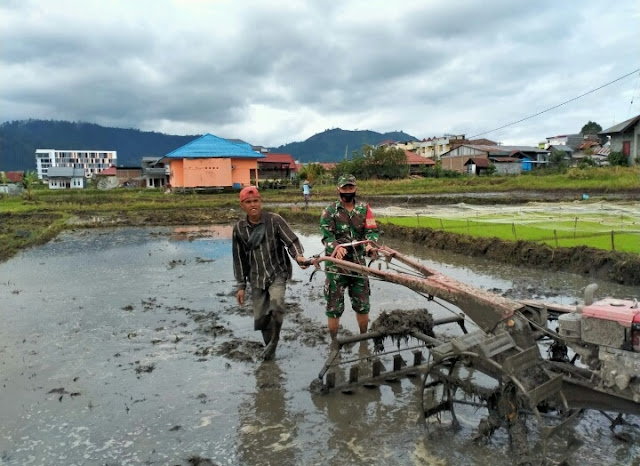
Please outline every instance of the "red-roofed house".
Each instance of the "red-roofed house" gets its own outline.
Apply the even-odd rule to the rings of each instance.
[[[6,171],[5,174],[8,182],[15,183],[21,183],[23,179],[24,175],[24,171]]]
[[[3,185],[0,179],[0,193],[11,194],[20,194],[23,188],[22,186],[22,182],[24,175],[24,171],[6,171],[8,172],[3,172],[5,176],[7,184]]]
[[[282,153],[266,153],[264,158],[258,160],[258,176],[260,180],[290,180],[297,172],[297,166],[294,159],[290,154]]]
[[[407,160],[407,164],[409,167],[409,174],[422,174],[425,166],[435,166],[435,160],[421,156],[412,151],[404,150]]]
[[[118,187],[120,183],[119,182],[117,176],[117,168],[114,166],[112,166],[99,172],[94,175],[96,180],[97,186],[100,189],[112,189]]]

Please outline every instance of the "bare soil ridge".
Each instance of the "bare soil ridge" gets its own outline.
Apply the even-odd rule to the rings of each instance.
[[[482,257],[499,262],[554,271],[566,271],[626,285],[640,285],[640,256],[628,253],[600,250],[586,247],[564,248],[553,248],[547,245],[523,241],[504,241],[494,238],[480,238],[425,228],[410,228],[384,224],[385,238],[407,240],[422,246],[426,249],[439,249],[466,255]],[[36,240],[27,245],[41,244],[53,238],[63,228],[78,228],[132,226],[151,226],[233,224],[241,215],[240,209],[218,208],[181,208],[112,212],[85,212],[74,217],[64,227],[49,228]],[[1,229],[18,236],[24,235],[27,241],[32,232],[21,229],[37,220],[43,222],[43,227],[58,218],[56,214],[44,213],[2,214]],[[297,208],[275,208],[277,212],[294,224],[316,225],[319,213],[301,211]],[[0,260],[8,260],[21,246],[16,244],[16,248],[2,249]],[[395,199],[386,198],[380,205],[390,205]],[[421,199],[420,203],[425,204],[425,199]]]

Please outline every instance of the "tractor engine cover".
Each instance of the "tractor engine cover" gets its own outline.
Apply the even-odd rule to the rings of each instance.
[[[563,314],[558,317],[558,332],[564,339],[579,341],[582,337],[581,326],[582,316],[577,313],[572,312],[570,313]]]
[[[614,348],[631,349],[632,328],[640,319],[640,309],[635,301],[606,298],[583,308],[582,313],[582,338],[584,342]]]

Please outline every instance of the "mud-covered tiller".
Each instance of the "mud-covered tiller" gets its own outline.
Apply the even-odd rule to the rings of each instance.
[[[620,424],[631,424],[622,415],[640,415],[640,308],[637,301],[613,299],[593,300],[594,284],[586,288],[584,306],[563,306],[531,301],[517,301],[462,283],[429,268],[391,248],[368,241],[359,241],[345,247],[369,243],[376,258],[367,264],[354,263],[331,256],[316,256],[311,262],[319,271],[324,262],[334,263],[344,274],[357,274],[405,286],[453,312],[450,317],[434,319],[426,309],[419,310],[383,312],[368,333],[338,338],[312,387],[323,393],[334,391],[352,394],[360,387],[373,388],[386,383],[395,383],[402,377],[422,377],[419,400],[422,416],[430,432],[448,426],[460,431],[466,426],[473,431],[470,435],[474,440],[488,439],[499,429],[506,428],[519,464],[548,460],[547,445],[550,438],[569,425],[585,409],[599,411],[611,421],[612,432]],[[366,340],[373,340],[374,351],[351,358],[340,353],[344,348]],[[433,329],[446,324],[458,324],[458,332],[437,335]],[[393,350],[385,351],[384,342],[387,338],[394,341]],[[461,312],[450,308],[455,305]]]

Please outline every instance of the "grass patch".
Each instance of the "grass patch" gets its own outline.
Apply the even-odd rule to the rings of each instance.
[[[607,225],[604,220],[598,221],[589,218],[585,221],[581,219],[570,221],[562,219],[556,221],[531,219],[520,214],[516,217],[500,216],[499,218],[493,217],[475,217],[471,219],[455,219],[432,217],[392,217],[378,218],[381,223],[386,223],[407,227],[420,227],[477,237],[494,238],[511,241],[532,241],[546,243],[553,247],[564,247],[587,246],[605,250],[612,250],[640,254],[640,232],[638,228],[638,219],[630,216],[626,217],[627,223],[621,224],[619,215]]]

